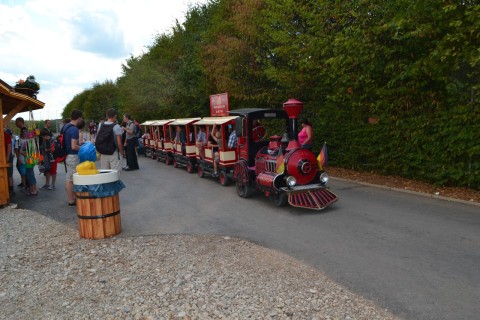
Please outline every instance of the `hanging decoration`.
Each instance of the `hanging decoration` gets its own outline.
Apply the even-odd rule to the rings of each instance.
[[[40,152],[39,141],[40,129],[37,129],[35,123],[32,110],[30,108],[29,113],[29,125],[28,130],[26,136],[26,149],[25,162],[27,168],[32,168],[36,165],[43,160]]]

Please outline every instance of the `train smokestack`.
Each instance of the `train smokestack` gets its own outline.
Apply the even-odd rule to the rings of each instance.
[[[289,130],[288,134],[289,134],[290,141],[287,147],[287,151],[295,149],[300,148],[300,144],[298,142],[297,124],[297,120],[302,110],[304,105],[301,101],[294,99],[290,99],[284,103],[283,106],[284,109],[288,115],[289,119]]]

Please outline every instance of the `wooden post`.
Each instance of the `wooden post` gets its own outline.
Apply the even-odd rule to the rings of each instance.
[[[9,204],[9,193],[8,176],[7,169],[8,165],[7,163],[5,146],[4,139],[4,131],[3,120],[0,116],[0,128],[2,132],[0,132],[0,206],[3,206]],[[0,95],[0,114],[3,114],[3,101]]]

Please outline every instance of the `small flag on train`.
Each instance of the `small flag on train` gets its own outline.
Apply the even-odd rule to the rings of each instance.
[[[317,158],[318,166],[320,170],[324,170],[324,167],[328,165],[328,155],[326,142],[325,142],[320,153]]]
[[[279,151],[279,155],[277,156],[276,167],[276,172],[279,174],[283,173],[285,169],[284,161],[284,157],[281,148]]]

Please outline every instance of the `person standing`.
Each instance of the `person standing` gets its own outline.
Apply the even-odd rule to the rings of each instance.
[[[26,150],[26,143],[27,129],[25,125],[24,119],[22,117],[18,117],[15,121],[15,126],[20,129],[19,138],[15,145],[15,152],[17,159],[16,167],[21,177],[21,182],[18,186],[24,190],[28,190],[28,183],[26,179],[25,162],[25,158],[24,154]]]
[[[9,196],[11,197],[15,194],[13,184],[13,157],[12,140],[12,136],[7,129],[6,127],[4,130],[4,140],[6,156],[7,166],[8,185],[9,187]]]
[[[41,187],[41,189],[52,190],[55,188],[57,169],[57,163],[54,159],[52,153],[52,149],[51,144],[53,136],[51,129],[52,122],[48,119],[44,121],[44,127],[40,133],[40,137],[43,141],[42,142],[41,148],[43,155],[44,159],[43,161],[50,161],[50,169],[45,174],[45,185]]]
[[[137,138],[136,131],[136,127],[129,114],[124,114],[123,120],[126,124],[123,129],[126,133],[127,155],[127,167],[124,168],[125,171],[130,171],[139,169],[138,161],[136,152]]]
[[[313,140],[313,131],[311,123],[306,119],[303,119],[301,122],[302,130],[299,132],[298,137],[298,141],[302,148],[310,149],[312,148]]]
[[[75,196],[73,190],[73,174],[76,173],[76,167],[79,163],[79,159],[78,152],[80,148],[79,141],[79,130],[77,126],[82,120],[83,113],[79,110],[75,109],[71,113],[71,121],[62,128],[62,132],[64,136],[65,145],[67,150],[67,156],[65,160],[66,170],[67,168],[66,177],[66,182],[65,186],[67,195],[68,206],[76,206],[76,201]]]
[[[101,169],[110,169],[117,170],[119,175],[122,168],[122,165],[121,161],[123,152],[122,135],[123,131],[121,126],[117,122],[117,111],[111,107],[107,112],[107,120],[102,124],[98,130],[95,142],[95,146],[97,150],[101,155],[100,161]]]
[[[25,164],[23,161],[24,157],[20,154],[22,138],[21,138],[23,133],[24,133],[26,137],[27,128],[25,126],[25,122],[23,118],[22,117],[18,117],[15,121],[15,125],[19,130],[20,128],[19,138],[17,142],[16,140],[15,147],[15,154],[17,159],[16,166],[17,169],[21,177],[21,182],[18,186],[25,190],[27,186],[25,175]]]

